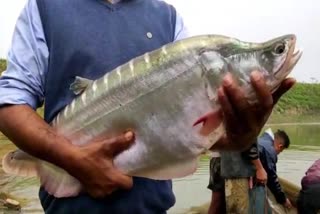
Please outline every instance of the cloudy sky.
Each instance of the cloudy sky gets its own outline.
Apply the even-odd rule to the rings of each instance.
[[[299,48],[303,49],[304,53],[299,63],[296,67],[292,75],[300,81],[310,82],[313,77],[320,81],[320,72],[318,68],[318,63],[320,59],[320,1],[316,0],[219,0],[166,0],[170,3],[173,4],[184,18],[187,25],[192,35],[209,33],[226,35],[249,41],[263,41],[284,34],[293,33],[297,35],[298,42],[297,44]],[[0,2],[0,57],[5,59],[11,40],[12,34],[16,20],[21,10],[26,2],[26,0],[11,0]]]

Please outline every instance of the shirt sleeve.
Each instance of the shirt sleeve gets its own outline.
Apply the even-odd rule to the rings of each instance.
[[[266,171],[268,176],[267,185],[270,190],[276,199],[277,202],[281,204],[285,203],[286,199],[286,195],[285,194],[282,190],[281,186],[278,179],[276,165],[275,161],[272,158],[267,152],[263,150],[259,150],[260,154],[260,159],[263,166]]]
[[[190,34],[187,27],[184,22],[183,19],[179,13],[177,12],[176,18],[175,35],[174,41],[180,40],[186,38],[190,36]]]
[[[254,143],[249,149],[243,152],[242,153],[243,156],[247,159],[251,161],[259,159],[259,155],[257,143]]]
[[[49,54],[36,1],[37,0],[29,0],[20,14],[16,23],[9,51],[7,57],[7,69],[2,74],[0,78],[0,106],[8,104],[27,104],[34,109],[42,105],[44,98],[44,90],[45,72],[47,71],[48,63],[48,56]]]

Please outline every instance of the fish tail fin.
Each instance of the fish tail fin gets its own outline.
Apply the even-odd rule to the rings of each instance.
[[[46,162],[42,162],[39,166],[39,174],[40,182],[41,184],[48,193],[56,197],[56,198],[69,197],[76,196],[81,192],[82,188],[82,186],[79,181],[70,175],[64,170],[52,164]]]
[[[37,169],[38,163],[38,159],[18,149],[18,150],[10,152],[5,155],[2,160],[2,167],[5,173],[17,176],[28,177],[34,177],[38,175],[38,171]]]
[[[64,170],[54,165],[36,158],[18,149],[18,150],[10,152],[5,155],[2,160],[2,166],[5,173],[12,175],[26,177],[39,177],[41,185],[49,194],[53,195],[58,198],[76,196],[82,189],[80,182],[70,175]]]

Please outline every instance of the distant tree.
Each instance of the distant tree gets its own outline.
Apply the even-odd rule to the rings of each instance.
[[[315,83],[319,83],[318,82],[317,78],[313,77],[309,78],[311,79],[311,82]]]

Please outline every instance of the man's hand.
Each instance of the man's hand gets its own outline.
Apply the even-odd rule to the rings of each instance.
[[[132,187],[132,178],[123,174],[114,167],[113,162],[113,158],[118,154],[129,147],[134,142],[134,134],[130,132],[114,138],[107,139],[97,138],[85,145],[80,147],[74,145],[67,139],[61,136],[27,105],[8,105],[0,108],[0,130],[3,133],[22,150],[33,156],[53,164],[65,170],[81,182],[87,192],[94,197],[102,197],[113,192],[117,189],[128,189]]]
[[[292,205],[289,199],[287,198],[284,204],[282,205],[284,206],[288,209],[291,209],[292,207]]]
[[[114,167],[113,162],[113,158],[118,154],[129,147],[133,143],[134,137],[133,132],[127,132],[127,133],[111,139],[99,139],[84,146],[77,149],[73,156],[72,161],[68,167],[67,171],[80,181],[89,195],[96,198],[108,195],[118,189],[130,189],[133,184],[132,178],[123,174]]]
[[[256,169],[256,179],[257,183],[264,184],[264,186],[267,182],[267,178],[268,176],[259,158],[257,159],[251,160],[251,161],[255,167]]]
[[[265,185],[267,182],[267,175],[266,171],[262,168],[261,169],[257,169],[256,172],[256,176],[257,182]]]
[[[251,106],[248,102],[243,89],[237,83],[230,74],[226,75],[223,82],[223,86],[218,91],[218,96],[224,116],[226,132],[225,136],[220,139],[211,149],[214,150],[239,150],[243,151],[255,142],[260,132],[270,115],[274,106],[283,94],[289,90],[294,84],[296,80],[289,78],[283,81],[278,89],[272,95],[268,88],[264,79],[261,73],[254,71],[251,76],[251,82],[257,96],[258,103]]]

